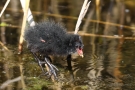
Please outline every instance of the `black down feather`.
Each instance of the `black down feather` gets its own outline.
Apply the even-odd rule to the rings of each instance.
[[[77,48],[81,48],[82,50],[83,46],[83,45],[81,37],[79,35],[71,34],[67,33],[65,28],[59,23],[56,23],[52,21],[43,21],[45,22],[41,22],[32,27],[29,27],[25,32],[24,37],[27,42],[28,47],[31,51],[31,52],[35,53],[39,52],[37,53],[42,53],[48,55],[66,55],[70,54],[75,53]]]

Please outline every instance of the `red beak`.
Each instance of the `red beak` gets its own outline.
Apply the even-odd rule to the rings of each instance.
[[[83,53],[82,49],[77,49],[77,51],[78,55],[82,57],[83,59],[84,55],[83,57]]]

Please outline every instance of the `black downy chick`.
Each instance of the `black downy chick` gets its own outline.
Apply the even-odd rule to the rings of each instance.
[[[50,72],[47,73],[50,73],[55,76],[56,76],[56,72],[55,71],[59,70],[52,64],[47,60],[50,59],[48,55],[71,55],[71,54],[76,52],[81,56],[83,57],[83,53],[82,48],[83,50],[83,45],[81,37],[79,35],[71,34],[67,33],[65,28],[59,23],[56,23],[52,21],[46,21],[39,23],[32,27],[28,28],[25,32],[24,37],[27,42],[28,49],[30,49],[30,50],[33,54],[41,67],[42,71],[44,72],[42,65],[44,63],[50,66]],[[44,54],[46,56],[45,58],[45,62],[41,62],[37,56],[36,57],[36,53]],[[68,60],[67,62],[69,62]],[[71,61],[70,62],[71,64]]]

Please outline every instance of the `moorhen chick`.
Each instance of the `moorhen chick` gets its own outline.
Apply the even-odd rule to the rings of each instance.
[[[82,41],[81,36],[80,36],[76,34],[67,33],[65,27],[62,26],[62,24],[58,23],[53,22],[55,21],[51,21],[47,20],[49,21],[44,21],[36,24],[35,26],[31,27],[29,27],[26,31],[25,29],[24,38],[26,40],[28,49],[31,51],[41,68],[43,72],[47,74],[54,75],[56,78],[57,76],[56,72],[59,70],[51,63],[51,60],[49,56],[50,55],[61,55],[59,56],[67,55],[67,62],[70,67],[71,65],[71,54],[76,52],[81,56],[83,57],[83,53],[82,48],[83,50],[83,45]],[[50,70],[47,72],[45,72],[42,66],[42,64],[47,64]],[[44,61],[42,61],[38,58],[37,53],[45,55],[44,56]]]

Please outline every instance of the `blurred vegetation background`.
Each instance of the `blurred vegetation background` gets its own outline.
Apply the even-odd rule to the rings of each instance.
[[[135,37],[134,39],[135,33],[135,0],[90,0],[91,2],[90,6],[82,23],[80,27],[79,34],[83,37],[84,47],[84,52],[85,56],[83,59],[76,57],[78,56],[73,55],[73,61],[72,61],[75,80],[72,82],[69,72],[65,70],[65,61],[59,57],[55,57],[58,61],[53,61],[60,70],[60,81],[55,83],[50,80],[46,79],[45,76],[40,76],[41,72],[36,62],[26,47],[26,43],[24,41],[23,53],[18,56],[18,47],[22,24],[23,16],[23,11],[19,0],[11,0],[5,11],[0,19],[0,90],[17,90],[21,89],[28,90],[135,90],[135,73],[134,75],[135,69]],[[63,23],[63,24],[67,29],[67,31],[72,33],[74,31],[77,19],[83,4],[84,0],[31,0],[29,4],[35,21],[36,23],[41,22],[48,19]],[[0,0],[0,10],[1,12],[7,0]],[[63,60],[61,62],[57,59]]]

